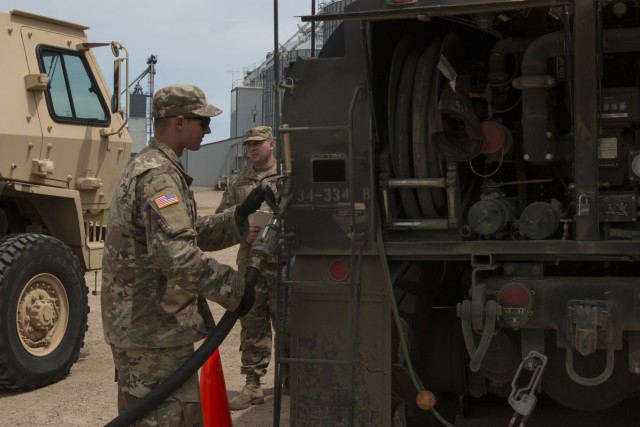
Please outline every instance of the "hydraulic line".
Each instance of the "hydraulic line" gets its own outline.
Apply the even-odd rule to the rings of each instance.
[[[203,344],[174,372],[148,394],[136,402],[134,405],[105,425],[105,427],[124,427],[129,426],[160,404],[191,377],[209,358],[227,336],[239,317],[239,310],[232,312],[228,311],[224,314],[217,325],[207,337]],[[260,274],[260,270],[248,266],[247,274],[246,282],[253,280],[254,286]]]
[[[390,273],[388,267],[386,253],[384,249],[384,244],[380,225],[377,231],[377,239],[381,261],[385,276],[385,280],[387,287],[388,295],[391,305],[392,311],[399,337],[404,358],[412,381],[418,393],[418,398],[422,397],[426,391],[420,380],[416,374],[412,365],[407,345],[400,320],[397,303],[394,296]],[[440,423],[447,427],[455,427],[441,416],[434,407],[429,409]]]

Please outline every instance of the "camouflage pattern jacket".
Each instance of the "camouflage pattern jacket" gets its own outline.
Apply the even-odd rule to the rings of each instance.
[[[244,290],[244,279],[237,271],[206,256],[202,251],[218,250],[236,244],[242,239],[234,218],[235,206],[213,216],[197,217],[194,196],[189,187],[193,179],[187,175],[175,153],[168,146],[151,137],[149,145],[135,157],[123,173],[112,201],[104,249],[101,297],[103,327],[106,341],[113,346],[124,348],[150,348],[180,346],[201,340],[213,325],[213,320],[204,297],[232,310],[238,306]],[[246,220],[241,224],[245,233],[248,226]]]
[[[263,179],[277,174],[277,162],[275,162],[269,169],[257,170],[253,167],[249,167],[242,170],[236,175],[232,177],[223,195],[223,197],[216,212],[220,213],[234,205],[240,204],[246,197],[259,183]],[[250,245],[244,241],[241,241],[237,256],[237,264],[240,271],[244,271],[248,263],[250,256]],[[267,204],[263,203],[260,210],[271,211]],[[275,262],[275,259],[271,261]]]

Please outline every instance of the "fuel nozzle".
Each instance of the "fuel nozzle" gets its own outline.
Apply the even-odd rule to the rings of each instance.
[[[270,221],[258,236],[254,242],[250,250],[250,259],[244,274],[245,288],[241,303],[237,311],[241,317],[249,313],[255,301],[255,286],[261,274],[266,267],[270,258],[275,255],[278,248],[280,236],[280,228],[281,224],[280,215],[274,214]]]
[[[275,214],[257,237],[250,250],[250,261],[248,267],[252,267],[261,272],[264,270],[270,258],[276,255],[278,248],[280,239],[281,221],[280,215]]]

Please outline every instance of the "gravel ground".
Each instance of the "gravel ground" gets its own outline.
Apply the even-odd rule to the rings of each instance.
[[[91,272],[86,275],[89,292],[89,302],[91,309],[89,316],[89,326],[78,362],[72,367],[70,375],[58,383],[31,392],[19,393],[0,392],[0,426],[100,426],[106,424],[117,415],[116,390],[111,352],[103,338],[101,321],[100,298],[100,272]],[[237,322],[230,334],[220,347],[220,351],[228,398],[232,397],[242,389],[245,378],[240,373],[239,333],[241,326]],[[264,404],[251,407],[245,410],[232,412],[232,419],[234,426],[264,427],[273,425],[274,362],[263,381],[266,399]],[[196,187],[195,191],[199,213],[204,214],[211,213],[218,206],[222,193]],[[219,262],[235,266],[236,246],[225,250],[211,253]],[[289,396],[283,396],[280,425],[284,427],[289,426]],[[212,304],[215,319],[219,319],[225,311],[221,307]]]

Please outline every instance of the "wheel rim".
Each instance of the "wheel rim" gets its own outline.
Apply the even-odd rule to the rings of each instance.
[[[41,357],[52,353],[60,344],[65,334],[69,318],[69,301],[63,284],[57,277],[47,273],[43,273],[35,276],[25,285],[18,300],[16,322],[18,337],[23,348],[31,355]]]

